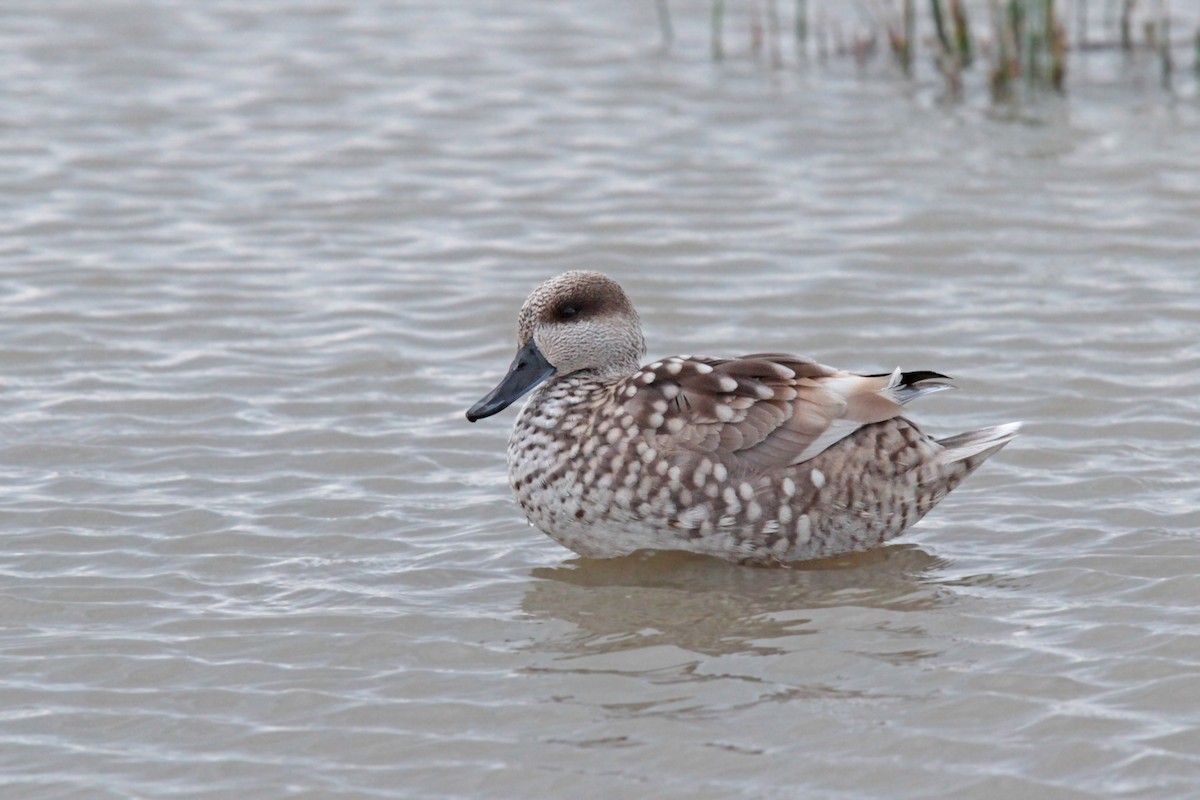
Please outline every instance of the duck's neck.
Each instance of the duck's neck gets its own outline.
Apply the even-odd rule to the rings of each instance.
[[[610,369],[605,371],[583,370],[565,376],[552,378],[536,390],[518,416],[517,426],[559,427],[571,421],[582,422],[610,400],[615,386],[638,368],[634,367],[627,371]]]

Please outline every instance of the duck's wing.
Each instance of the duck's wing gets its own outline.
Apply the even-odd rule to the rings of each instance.
[[[879,375],[863,375],[834,369],[804,357],[786,354],[762,353],[732,359],[680,356],[652,363],[615,386],[617,398],[636,425],[655,438],[656,447],[667,450],[704,451],[759,471],[799,464],[814,457],[864,425],[900,416],[903,404],[921,395],[951,387],[948,377],[932,372],[896,372]]]

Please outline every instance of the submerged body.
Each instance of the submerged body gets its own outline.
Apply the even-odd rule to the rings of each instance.
[[[680,356],[638,367],[644,348],[637,316],[620,286],[599,273],[571,272],[546,282],[525,303],[518,328],[522,347],[504,382],[467,413],[472,421],[498,411],[543,381],[517,418],[508,449],[509,479],[528,521],[560,543],[586,557],[616,557],[642,549],[691,551],[741,562],[793,562],[878,546],[909,528],[987,458],[1015,436],[1018,425],[1005,425],[936,440],[899,414],[904,402],[950,387],[946,377],[930,372],[857,375],[786,354],[759,354],[732,359]]]

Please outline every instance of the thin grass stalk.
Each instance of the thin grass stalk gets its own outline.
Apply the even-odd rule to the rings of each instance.
[[[1024,15],[1023,26],[1019,40],[1023,40],[1023,53],[1025,60],[1025,67],[1024,71],[1028,81],[1035,84],[1044,80],[1043,67],[1043,57],[1046,46],[1044,32],[1045,15],[1038,13],[1039,9],[1035,7],[1029,9],[1030,14]],[[1031,6],[1039,2],[1045,3],[1045,0],[1031,0]]]
[[[754,0],[749,10],[750,16],[750,24],[749,28],[751,52],[757,57],[761,54],[763,48],[764,36],[764,28],[762,19],[763,15],[763,0]]]
[[[808,16],[808,7],[807,0],[796,0],[795,14],[794,19],[794,32],[797,50],[803,55],[807,54],[808,35],[809,31]]]
[[[1127,52],[1133,50],[1132,27],[1132,18],[1135,0],[1123,0],[1122,10],[1119,23],[1121,47]]]
[[[711,19],[711,56],[714,61],[719,61],[723,60],[724,51],[723,46],[723,22],[725,6],[723,0],[713,0]]]
[[[822,9],[818,9],[813,33],[816,46],[816,52],[818,61],[825,62],[830,55],[831,46],[830,41],[831,35],[828,22]]]
[[[903,12],[904,18],[903,22],[904,28],[904,46],[905,70],[907,74],[911,74],[912,67],[915,55],[915,45],[916,13],[914,0],[904,0]]]
[[[959,0],[950,0],[949,9],[954,29],[954,37],[960,64],[965,68],[970,66],[973,62],[973,46],[970,33],[970,27],[965,8]]]
[[[952,34],[940,0],[931,0],[931,7],[939,48],[936,60],[939,70],[947,82],[948,89],[952,95],[957,96],[962,92],[962,73],[964,62],[956,39]],[[956,0],[947,0],[952,6]]]
[[[937,37],[943,52],[950,52],[951,48],[950,39],[946,29],[942,8],[940,0],[931,0],[931,9]]]
[[[1031,74],[1036,80],[1057,90],[1061,90],[1065,73],[1065,35],[1058,21],[1054,0],[1041,0],[1042,4],[1038,11],[1038,24],[1030,27],[1031,33],[1036,31],[1036,42],[1031,41],[1030,52],[1037,54],[1037,70],[1031,70]]]
[[[998,100],[1012,97],[1013,83],[1019,74],[1019,66],[1018,43],[1015,26],[1016,18],[1011,8],[1012,0],[990,0],[990,7],[996,46],[996,62],[991,75],[991,85],[994,98]]]
[[[1023,0],[1007,0],[1008,19],[1007,23],[1010,30],[1013,47],[1013,62],[1016,68],[1015,75],[1020,73],[1020,66],[1027,43],[1025,35],[1025,23],[1026,17]]]
[[[1158,5],[1159,17],[1158,43],[1162,74],[1162,83],[1165,88],[1170,88],[1173,69],[1170,36],[1170,14],[1168,0],[1159,0]]]
[[[1031,40],[1030,52],[1037,52],[1038,64],[1037,72],[1031,70],[1031,74],[1044,85],[1051,83],[1054,69],[1053,50],[1053,0],[1040,0],[1041,6],[1033,11],[1038,16],[1035,25],[1030,25],[1027,29],[1036,34],[1036,40]]]
[[[1036,0],[1031,3],[1025,25],[1027,69],[1026,74],[1032,83],[1057,89],[1061,87],[1065,69],[1065,36],[1062,32],[1058,23],[1054,0]]]
[[[781,24],[778,6],[778,0],[767,0],[766,14],[767,18],[767,34],[769,41],[769,50],[772,67],[777,69],[782,66],[782,57],[780,43]]]
[[[674,40],[674,32],[669,8],[667,0],[656,0],[657,13],[661,35],[662,42],[664,49],[670,48]]]
[[[1000,9],[1000,0],[989,0],[988,6],[992,22],[995,47],[993,54],[993,64],[989,76],[993,97],[997,99],[1004,93],[1004,89],[1007,84],[1005,72],[1006,58],[1006,38],[1003,34],[1001,23],[1003,15]]]
[[[1050,86],[1057,91],[1062,92],[1065,86],[1067,43],[1066,28],[1060,21],[1054,9],[1053,0],[1047,0],[1047,12],[1046,21],[1051,68],[1050,69]]]
[[[913,45],[913,33],[917,25],[917,13],[913,6],[913,0],[905,0],[901,7],[900,29],[896,30],[894,20],[889,20],[887,27],[888,43],[892,50],[893,57],[906,77],[912,77]]]

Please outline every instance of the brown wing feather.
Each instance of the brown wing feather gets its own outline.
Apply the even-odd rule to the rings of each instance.
[[[766,353],[728,360],[705,358],[675,358],[653,363],[619,384],[616,390],[636,424],[658,439],[659,448],[698,451],[721,456],[733,466],[759,471],[796,464],[821,452],[804,452],[816,445],[823,449],[867,422],[898,416],[900,406],[875,393],[888,384],[886,376],[865,377],[838,371],[797,355]]]

